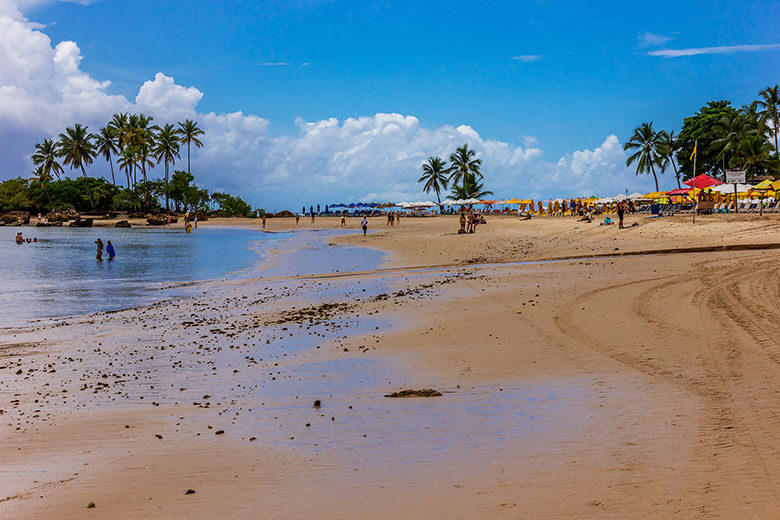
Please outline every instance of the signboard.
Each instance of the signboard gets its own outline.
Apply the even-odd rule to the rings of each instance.
[[[742,184],[746,183],[746,176],[745,171],[739,170],[728,170],[725,172],[726,178],[726,184]]]

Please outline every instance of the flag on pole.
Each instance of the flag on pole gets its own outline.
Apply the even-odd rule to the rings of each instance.
[[[693,158],[697,153],[697,145],[695,145],[691,155],[689,159],[690,160],[694,159]]]

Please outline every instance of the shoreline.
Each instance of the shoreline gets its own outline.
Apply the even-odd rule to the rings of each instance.
[[[780,425],[770,412],[779,403],[773,388],[780,375],[771,352],[777,341],[764,332],[776,318],[780,253],[776,249],[748,250],[750,244],[768,245],[775,232],[744,226],[741,237],[725,245],[742,249],[641,256],[631,250],[676,241],[688,248],[724,246],[721,237],[686,236],[678,229],[658,240],[656,231],[635,237],[597,228],[568,232],[571,242],[552,244],[559,253],[602,248],[625,235],[618,254],[528,262],[551,248],[545,237],[556,227],[521,227],[529,254],[512,263],[457,264],[438,271],[420,244],[431,244],[451,224],[405,220],[400,228],[333,241],[387,247],[394,255],[377,269],[361,272],[237,279],[186,300],[73,320],[69,325],[36,326],[4,334],[0,395],[0,437],[9,449],[4,469],[17,475],[15,490],[0,485],[0,512],[17,519],[81,516],[88,500],[96,502],[92,517],[211,518],[229,509],[235,518],[286,518],[316,515],[325,518],[400,517],[603,517],[681,516],[754,514],[767,516],[780,509],[780,498],[771,490],[780,462],[770,448],[780,441]],[[513,258],[514,229],[496,225],[487,233],[457,237],[446,257]],[[390,390],[431,387],[445,392],[441,398],[383,399]],[[480,252],[498,234],[508,246],[502,251]],[[427,272],[408,264],[412,250]],[[322,399],[322,409],[312,409],[313,399]]]

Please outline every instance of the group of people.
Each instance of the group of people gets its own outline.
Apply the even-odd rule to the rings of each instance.
[[[38,242],[37,237],[29,238],[24,238],[22,233],[18,232],[15,238],[15,242],[20,245],[26,243],[36,243]]]
[[[96,258],[99,262],[102,260],[104,245],[102,239],[98,238],[95,242],[96,246]],[[113,260],[116,255],[115,250],[111,242],[112,241],[107,241],[106,247],[106,251],[109,260]]]
[[[387,222],[386,226],[393,226],[397,221],[400,226],[400,221],[401,213],[399,212],[393,211],[389,211],[387,214]]]
[[[483,215],[475,212],[471,208],[466,212],[461,212],[459,220],[460,228],[457,234],[475,233],[478,224],[486,224],[486,221]]]

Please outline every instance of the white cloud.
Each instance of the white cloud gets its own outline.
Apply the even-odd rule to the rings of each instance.
[[[672,58],[708,54],[730,54],[748,52],[760,52],[780,50],[780,43],[778,44],[751,44],[724,46],[679,49],[664,49],[648,52],[648,55],[668,58]]]
[[[136,98],[136,105],[139,110],[150,112],[167,119],[179,119],[195,116],[195,108],[202,98],[204,94],[194,87],[185,87],[175,84],[173,78],[157,72],[153,81],[147,81],[142,85]]]
[[[487,187],[500,196],[565,196],[620,191],[624,186],[639,190],[648,185],[647,177],[636,178],[625,166],[625,156],[616,137],[610,135],[597,149],[574,152],[553,163],[545,160],[539,142],[531,136],[524,137],[522,146],[486,137],[467,124],[427,127],[412,115],[381,113],[341,120],[330,118],[311,122],[298,118],[293,135],[272,135],[268,119],[238,111],[230,113],[200,113],[196,109],[204,94],[196,88],[179,85],[162,71],[141,85],[134,101],[109,92],[111,82],[94,78],[80,69],[82,54],[76,42],[64,41],[53,46],[50,39],[25,18],[12,0],[0,0],[0,173],[5,178],[28,174],[29,155],[35,144],[77,122],[88,125],[93,132],[116,112],[142,111],[155,117],[156,123],[173,122],[186,117],[198,120],[205,131],[205,148],[192,150],[192,167],[200,183],[210,189],[241,194],[248,202],[271,209],[296,208],[303,203],[432,198],[422,193],[417,182],[421,164],[431,155],[447,159],[454,148],[468,142],[482,160]],[[97,160],[89,174],[107,176],[108,166]],[[175,168],[185,168],[185,154]]]
[[[542,59],[542,55],[517,55],[519,56],[514,56],[510,59],[517,61],[523,62],[526,63],[539,61]]]
[[[638,34],[638,43],[639,47],[657,47],[663,45],[669,41],[673,39],[673,37],[667,35],[648,32]]]

